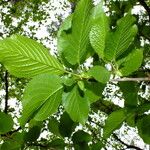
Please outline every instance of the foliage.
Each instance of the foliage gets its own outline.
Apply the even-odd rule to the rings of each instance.
[[[144,66],[144,61],[148,59],[147,49],[139,44],[141,35],[145,39],[149,40],[147,32],[141,33],[140,25],[142,21],[138,20],[138,16],[132,14],[130,9],[138,3],[135,1],[116,1],[101,3],[95,6],[91,0],[80,0],[77,4],[73,13],[65,19],[58,31],[57,39],[58,57],[51,55],[45,47],[40,43],[25,36],[16,34],[6,38],[0,39],[0,61],[11,75],[21,78],[28,78],[29,80],[25,88],[21,102],[23,107],[20,119],[18,119],[20,128],[12,130],[13,126],[13,120],[11,116],[7,114],[7,108],[4,112],[0,112],[0,132],[2,139],[1,150],[10,148],[13,149],[24,149],[28,148],[39,149],[45,148],[46,149],[52,148],[56,149],[73,148],[77,150],[99,149],[103,147],[107,147],[107,140],[111,135],[118,138],[114,131],[122,126],[126,122],[129,126],[137,128],[140,136],[148,145],[150,134],[148,131],[149,123],[149,114],[145,114],[150,108],[149,101],[139,95],[140,82],[136,83],[132,81],[141,81],[141,78],[146,81],[150,81],[149,74],[143,70]],[[105,99],[103,92],[105,87],[109,84],[118,81],[118,85],[125,101],[124,107],[117,106],[113,103]],[[103,135],[95,130],[91,123],[97,124],[91,119],[90,114],[97,109],[104,113],[107,117],[105,124],[98,124],[98,129],[103,130]],[[53,136],[50,140],[41,138],[39,143],[38,139],[42,131],[46,125]],[[84,63],[88,58],[93,58],[93,64],[87,69],[84,68]],[[80,130],[75,130],[78,125],[85,127],[90,131]],[[109,15],[103,10],[103,5],[109,8]],[[115,80],[116,76],[123,78],[125,82],[121,82],[121,80]],[[22,6],[21,0],[19,3],[15,2],[15,5]],[[128,148],[130,145],[121,142],[125,146]],[[65,137],[68,137],[68,143],[65,143]],[[28,4],[36,4],[37,2],[32,1]],[[8,90],[7,84],[5,83],[6,90]],[[8,82],[6,77],[4,82]],[[109,65],[111,69],[106,68]],[[7,102],[8,97],[5,97]],[[147,6],[149,4],[143,3]],[[40,4],[42,1],[38,1]]]

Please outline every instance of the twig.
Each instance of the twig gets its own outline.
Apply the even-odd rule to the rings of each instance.
[[[144,0],[139,0],[140,3],[145,9],[146,10],[149,17],[149,22],[150,20],[150,8],[146,3]]]
[[[132,145],[130,145],[126,143],[119,138],[118,137],[116,134],[113,134],[113,137],[122,144],[126,146],[128,148],[126,149],[131,148],[138,150],[144,150],[136,146]]]
[[[112,82],[118,82],[131,81],[135,82],[144,81],[150,81],[150,77],[146,77],[136,78],[128,78],[124,77],[126,78],[115,79],[109,80]]]
[[[6,94],[5,95],[5,106],[4,111],[7,115],[8,109],[8,100],[9,98],[8,91],[9,93],[8,89],[9,85],[8,80],[8,72],[6,70],[4,78],[5,86],[5,90]]]

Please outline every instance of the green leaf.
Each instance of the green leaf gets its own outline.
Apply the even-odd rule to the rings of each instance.
[[[2,150],[9,150],[7,149],[12,150],[17,150],[21,149],[21,145],[15,141],[15,142],[12,140],[8,140],[2,144],[1,149]]]
[[[110,61],[115,59],[125,52],[133,40],[135,35],[136,35],[137,31],[137,27],[138,26],[134,25],[135,19],[131,14],[127,14],[126,16],[122,18],[118,21],[117,22],[117,27],[115,32],[110,32],[108,36],[107,37],[106,41],[105,54],[105,58]]]
[[[57,36],[58,38],[62,35],[60,34],[63,34],[64,31],[69,31],[67,30],[71,29],[72,23],[73,14],[72,14],[68,16],[63,22],[59,29]],[[60,49],[59,47],[58,49]],[[58,44],[58,46],[59,46],[59,45]]]
[[[84,82],[82,81],[78,81],[77,83],[80,89],[80,90],[85,91],[85,89]]]
[[[53,133],[55,135],[60,136],[59,129],[59,123],[56,118],[52,117],[49,119],[48,127],[49,131]]]
[[[33,142],[37,140],[40,135],[41,131],[41,127],[39,126],[33,126],[33,127],[29,129],[29,131],[25,133],[24,137],[26,142]]]
[[[140,136],[143,140],[145,143],[150,144],[150,129],[149,131],[150,127],[150,115],[145,115],[147,116],[144,116],[140,119],[138,119],[137,124],[138,132]]]
[[[139,105],[137,109],[139,115],[140,114],[144,114],[142,113],[146,112],[150,110],[150,103],[148,102],[141,105]]]
[[[80,122],[81,124],[85,124],[86,121],[88,117],[89,108],[89,104],[88,100],[84,97],[81,97],[80,92],[79,94],[78,88],[76,85],[70,92],[66,93],[63,94],[63,104],[66,111],[70,116],[73,121],[76,122]]]
[[[90,40],[91,44],[95,51],[99,56],[99,57],[103,58],[104,56],[105,43],[107,34],[109,30],[109,26],[108,19],[106,15],[103,10],[102,5],[103,4],[100,4],[96,6],[95,7],[93,11],[92,20],[93,21],[92,26],[90,33]]]
[[[64,137],[70,137],[73,131],[74,131],[77,124],[78,123],[73,122],[70,117],[66,112],[64,112],[60,119],[59,130],[60,134]]]
[[[72,137],[73,143],[77,144],[85,142],[87,143],[91,141],[92,139],[91,135],[86,132],[82,131],[83,130],[78,130],[78,131],[74,133]]]
[[[88,100],[91,102],[89,103],[93,103],[98,100],[102,97],[102,93],[104,89],[105,85],[97,82],[91,82],[87,81],[86,83],[85,81],[85,89],[84,94],[85,92],[85,97],[88,97]]]
[[[9,71],[12,74],[18,77],[25,77],[30,78],[36,75],[44,73],[59,74],[63,73],[63,66],[59,63],[55,57],[51,56],[46,48],[42,45],[33,40],[23,36],[18,35],[14,35],[10,37],[0,41],[0,60]]]
[[[72,85],[76,83],[74,82],[76,82],[74,78],[71,78],[67,76],[63,76],[62,79],[63,84],[67,86],[72,86]]]
[[[37,76],[31,80],[25,89],[25,93],[24,94],[22,103],[23,107],[23,113],[21,119],[20,117],[20,122],[22,126],[30,119],[34,117],[35,120],[40,121],[44,120],[52,114],[56,112],[57,109],[61,102],[62,93],[62,89],[63,87],[61,83],[61,79],[59,76],[55,75],[46,74],[42,74],[42,75]]]
[[[3,134],[8,132],[12,129],[13,125],[13,120],[11,116],[2,112],[0,112],[0,134]]]
[[[137,83],[133,82],[125,81],[127,82],[120,82],[119,84],[120,88],[123,93],[123,96],[125,100],[125,106],[128,107],[133,107],[133,108],[137,107],[138,101],[138,92]]]
[[[90,17],[90,12],[93,6],[91,0],[80,0],[76,7],[75,11],[73,15],[72,25],[71,32],[69,33],[65,32],[61,33],[61,35],[58,40],[58,51],[62,52],[62,54],[67,61],[72,65],[79,64],[85,60],[88,51],[89,43],[89,34],[91,27]]]
[[[128,56],[122,59],[117,61],[118,67],[119,65],[118,74],[124,76],[125,76],[129,75],[135,71],[139,69],[138,68],[141,66],[143,59],[143,51],[141,49],[137,49],[133,51],[128,55]]]
[[[64,150],[66,145],[67,144],[65,144],[63,139],[56,139],[52,141],[48,144],[48,147],[52,147],[53,149],[60,150]]]
[[[121,127],[122,123],[126,120],[127,117],[125,109],[119,109],[119,110],[112,112],[108,117],[105,123],[103,134],[103,138],[105,139],[109,138],[109,137],[113,132],[115,130]]]
[[[24,140],[23,137],[24,139],[24,134],[23,133],[15,132],[17,133],[13,133],[10,138],[6,138],[6,139],[0,148],[2,150],[20,150],[23,144]]]
[[[88,73],[90,75],[96,80],[102,83],[107,83],[109,81],[110,77],[110,72],[105,68],[101,66],[95,66],[89,70]]]
[[[102,141],[98,141],[100,142],[94,143],[91,145],[91,150],[99,150],[103,148],[104,147],[104,143],[103,145]]]

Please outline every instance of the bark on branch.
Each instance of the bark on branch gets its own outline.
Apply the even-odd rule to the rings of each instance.
[[[145,9],[146,10],[149,17],[149,22],[150,20],[150,7],[146,4],[145,0],[139,0],[140,3]]]
[[[111,82],[118,82],[131,81],[135,82],[146,81],[150,81],[150,77],[146,77],[136,78],[128,78],[124,77],[126,78],[113,79],[112,78]]]

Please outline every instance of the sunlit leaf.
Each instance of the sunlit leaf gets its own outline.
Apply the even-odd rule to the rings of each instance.
[[[133,23],[135,22],[135,18],[130,14],[127,14],[126,16],[117,21],[117,27],[115,32],[110,32],[107,37],[106,41],[105,54],[105,58],[110,61],[115,59],[125,52],[133,40],[135,35],[136,35],[137,31],[137,26]]]
[[[86,121],[88,117],[89,108],[89,104],[88,100],[84,97],[81,97],[80,92],[79,94],[78,87],[76,86],[68,93],[64,93],[63,98],[63,104],[66,111],[70,116],[73,121],[75,122],[79,122],[83,124],[85,124]]]
[[[92,46],[98,55],[102,58],[104,57],[104,53],[105,45],[106,37],[109,30],[109,26],[108,19],[106,15],[103,10],[102,5],[103,4],[100,4],[96,6],[93,11],[92,21],[93,23],[92,22],[92,27],[90,33],[90,41],[92,45]]]
[[[31,118],[34,117],[35,120],[41,121],[45,119],[51,115],[51,114],[55,113],[57,109],[60,104],[62,95],[62,90],[63,86],[62,86],[60,77],[59,77],[55,75],[46,74],[42,74],[42,75],[37,76],[30,81],[25,90],[25,91],[22,103],[23,107],[23,113],[21,119],[20,117],[20,122],[22,126]]]
[[[58,61],[55,57],[51,56],[48,51],[44,46],[33,40],[23,36],[18,35],[14,35],[10,37],[0,41],[0,62],[3,63],[10,73],[18,77],[25,77],[30,78],[36,75],[44,73],[59,74],[63,73],[63,67]]]

